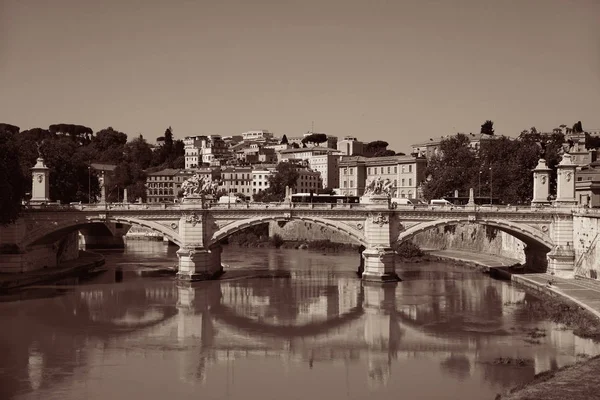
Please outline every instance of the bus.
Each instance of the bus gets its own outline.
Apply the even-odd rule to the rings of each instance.
[[[358,204],[360,199],[358,196],[336,195],[305,193],[304,193],[291,194],[291,203],[316,204]]]

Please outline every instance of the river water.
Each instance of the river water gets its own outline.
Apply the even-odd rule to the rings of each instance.
[[[398,266],[403,282],[382,287],[360,283],[354,272],[359,261],[357,252],[327,254],[300,250],[223,248],[223,262],[229,265],[229,279],[178,286],[173,276],[147,276],[142,273],[176,263],[175,247],[158,242],[129,242],[124,252],[106,252],[108,271],[86,282],[68,283],[57,288],[40,286],[30,289],[18,301],[13,298],[0,300],[0,399],[245,399],[493,399],[497,393],[531,380],[534,374],[559,367],[600,352],[599,346],[553,323],[538,319],[527,309],[538,300],[521,289],[474,271],[440,263],[423,263]],[[291,273],[288,278],[258,278],[265,269]]]

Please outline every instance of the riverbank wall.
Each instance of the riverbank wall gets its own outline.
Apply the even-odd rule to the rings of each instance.
[[[460,224],[458,225],[432,228],[413,237],[412,242],[422,248],[434,250],[444,250],[448,249],[468,251],[487,254],[517,260],[521,263],[525,263],[524,243],[511,235],[493,228],[475,224]],[[328,240],[335,243],[355,244],[344,234],[323,226],[302,221],[290,221],[284,224],[276,222],[269,222],[269,236],[279,235],[285,241],[314,240]]]
[[[78,250],[78,257],[67,261],[62,261],[53,268],[40,269],[19,274],[0,274],[0,293],[31,285],[56,281],[66,278],[87,274],[105,264],[105,259],[103,255],[87,251]]]
[[[0,273],[7,274],[18,274],[30,272],[38,270],[58,267],[60,263],[62,263],[77,259],[79,255],[79,236],[77,231],[64,236],[62,239],[50,244],[43,244],[31,246],[26,253],[19,251],[18,247],[16,246],[0,250]]]
[[[575,275],[596,280],[600,279],[600,213],[595,213],[585,210],[574,216],[574,235],[575,267]]]

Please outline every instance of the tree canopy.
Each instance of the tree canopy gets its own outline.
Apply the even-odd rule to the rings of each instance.
[[[489,120],[486,120],[481,126],[481,130],[480,132],[481,134],[494,135],[493,121]]]
[[[19,158],[18,141],[10,128],[0,127],[0,211],[0,225],[4,225],[13,222],[18,218],[21,207],[21,200],[24,194],[25,184],[24,186],[25,177],[23,176]]]
[[[291,188],[295,188],[299,174],[297,171],[297,166],[289,162],[282,162],[277,165],[275,173],[268,177],[269,184],[268,188],[254,195],[253,197],[255,201],[262,202],[283,201],[285,197],[286,186]]]
[[[309,135],[304,137],[301,141],[303,144],[310,143],[315,144],[313,145],[318,145],[322,143],[327,142],[327,135],[322,133],[313,133]]]

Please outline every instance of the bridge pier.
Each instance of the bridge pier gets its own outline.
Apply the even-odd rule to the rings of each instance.
[[[362,279],[366,281],[385,282],[394,282],[400,280],[395,270],[395,253],[391,247],[391,227],[390,220],[393,214],[388,211],[382,212],[369,213],[364,225],[365,236],[368,246],[362,253],[364,263],[362,263],[363,268]]]
[[[381,247],[369,248],[363,251],[362,256],[364,261],[363,268],[362,279],[366,281],[385,282],[395,282],[400,280],[395,271],[395,252],[389,247]]]
[[[187,281],[196,281],[213,279],[219,276],[224,272],[221,263],[221,257],[222,247],[219,245],[215,245],[210,248],[187,246],[182,247],[176,252],[179,260],[179,266],[177,276],[178,280]]]

